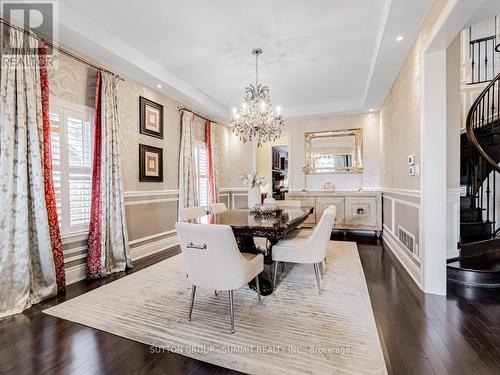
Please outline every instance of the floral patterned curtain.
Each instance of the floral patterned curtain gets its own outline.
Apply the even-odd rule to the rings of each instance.
[[[103,277],[111,273],[123,271],[132,266],[129,249],[125,215],[123,189],[122,185],[119,144],[119,127],[118,100],[117,96],[118,78],[106,72],[97,71],[96,81],[96,109],[94,123],[94,150],[91,215],[89,231],[87,265],[87,275],[91,278]]]
[[[179,197],[178,212],[179,220],[182,220],[182,210],[186,207],[199,206],[196,178],[193,131],[194,114],[183,110],[181,120],[181,133],[180,144],[179,167]]]
[[[45,44],[40,43],[40,70],[41,90],[43,129],[43,159],[44,179],[45,195],[50,235],[51,245],[54,261],[58,291],[65,291],[65,276],[64,257],[57,212],[56,198],[52,170],[51,126],[49,112],[49,88],[47,66],[47,48]]]
[[[0,245],[0,317],[18,313],[48,297],[55,295],[57,291],[56,277],[47,209],[44,179],[44,139],[43,134],[44,126],[40,69],[38,64],[33,64],[33,57],[38,52],[38,41],[20,31],[10,29],[10,47],[17,47],[13,51],[15,64],[2,66],[0,76]]]

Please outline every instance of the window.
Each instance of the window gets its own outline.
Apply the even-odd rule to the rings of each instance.
[[[199,141],[195,141],[195,145],[194,149],[195,153],[196,175],[197,183],[198,187],[199,201],[200,206],[208,206],[208,169],[207,150],[206,143]]]
[[[53,175],[59,223],[62,234],[87,229],[90,219],[91,199],[92,149],[92,128],[93,108],[71,104],[56,104],[50,107],[52,159],[53,163]]]

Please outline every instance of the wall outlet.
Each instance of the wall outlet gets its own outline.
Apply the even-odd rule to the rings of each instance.
[[[411,176],[415,176],[416,174],[415,170],[415,166],[411,165],[410,167],[409,165],[409,175]]]
[[[410,154],[412,155],[408,155],[408,164],[411,165],[415,165],[415,154]]]

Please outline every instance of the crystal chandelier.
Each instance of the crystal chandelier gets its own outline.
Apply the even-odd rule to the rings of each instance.
[[[275,112],[272,106],[269,94],[269,87],[259,83],[258,76],[258,58],[262,53],[262,49],[255,49],[251,52],[256,58],[256,80],[255,85],[251,84],[245,88],[245,94],[244,101],[238,112],[234,107],[232,116],[233,131],[240,139],[243,142],[251,141],[255,139],[259,148],[263,143],[275,140],[280,136],[284,123],[283,117],[280,113],[280,107],[277,107]]]

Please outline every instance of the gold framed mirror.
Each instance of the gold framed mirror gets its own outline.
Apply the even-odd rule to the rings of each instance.
[[[304,171],[308,174],[335,173],[363,173],[363,168],[362,153],[363,133],[362,128],[356,129],[339,130],[331,131],[305,132],[305,144],[306,158]]]

